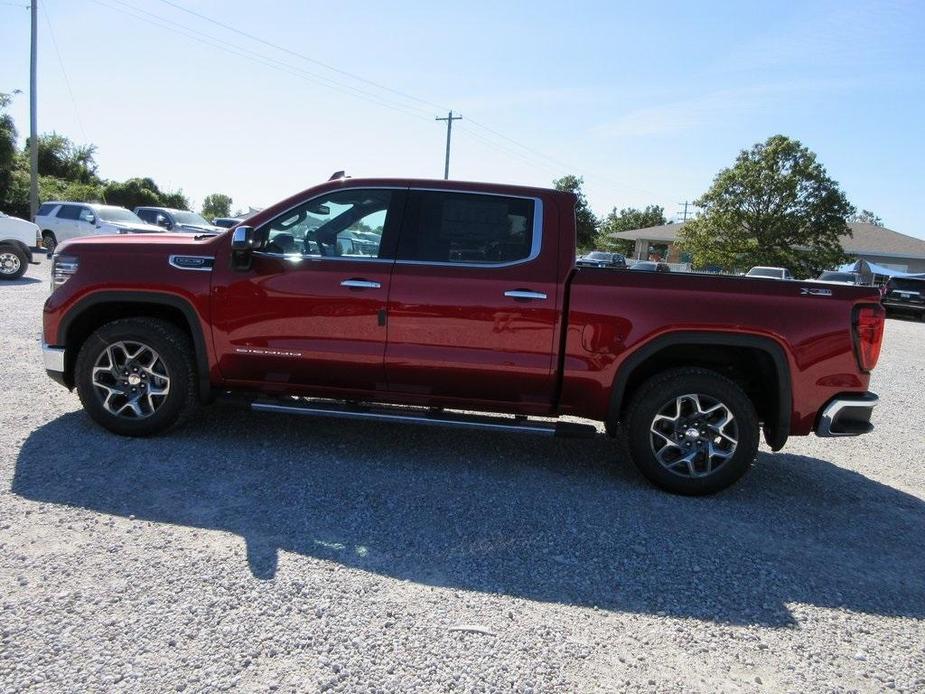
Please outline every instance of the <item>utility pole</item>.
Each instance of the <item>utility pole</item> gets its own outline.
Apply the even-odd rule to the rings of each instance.
[[[34,219],[37,213],[39,205],[38,198],[38,147],[37,124],[37,6],[38,0],[31,0],[30,6],[31,10],[31,49],[30,72],[30,208],[31,215],[30,220]]]
[[[451,134],[452,122],[455,120],[461,120],[463,116],[454,116],[452,110],[449,112],[447,117],[436,117],[435,120],[440,121],[447,121],[447,133],[446,144],[444,180],[448,179],[450,156]]]
[[[686,222],[688,218],[688,208],[690,204],[688,201],[685,201],[677,204],[683,205],[682,222]]]

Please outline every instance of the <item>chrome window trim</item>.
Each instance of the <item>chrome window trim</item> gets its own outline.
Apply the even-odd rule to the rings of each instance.
[[[348,261],[371,263],[387,263],[391,264],[396,261],[391,258],[380,258],[356,256],[332,256],[310,255],[304,255],[297,253],[279,253],[263,251],[253,251],[252,255],[257,256],[274,258],[278,258],[294,262],[315,261]]]
[[[419,265],[439,267],[448,267],[493,269],[511,267],[531,262],[540,256],[542,249],[543,215],[543,202],[541,198],[534,196],[452,189],[436,188],[423,188],[411,187],[409,191],[436,192],[489,196],[530,200],[534,201],[534,208],[533,231],[530,254],[525,258],[517,260],[497,263],[478,263],[443,261],[404,260],[396,258],[395,263],[401,265]]]
[[[181,254],[173,254],[169,256],[169,265],[180,270],[195,271],[203,271],[212,272],[214,265],[215,256],[205,256]],[[190,267],[177,264],[176,260],[178,257],[187,258],[192,258],[210,261],[209,267]]]

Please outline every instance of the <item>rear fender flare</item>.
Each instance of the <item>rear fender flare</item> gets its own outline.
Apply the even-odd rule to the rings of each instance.
[[[609,433],[614,434],[616,424],[619,420],[627,385],[634,371],[646,361],[664,349],[679,345],[689,345],[745,347],[762,351],[770,357],[775,369],[778,386],[775,423],[764,423],[764,434],[766,442],[775,451],[780,450],[785,444],[789,435],[792,409],[792,386],[789,364],[783,347],[773,338],[761,336],[722,332],[684,332],[664,334],[639,347],[623,360],[614,378],[606,423]]]

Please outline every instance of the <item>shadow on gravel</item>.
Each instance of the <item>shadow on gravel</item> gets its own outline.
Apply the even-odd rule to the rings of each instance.
[[[0,287],[19,286],[35,284],[43,281],[42,279],[28,276],[24,276],[19,278],[11,280],[5,280],[0,283]]]
[[[726,622],[786,626],[794,624],[789,603],[836,607],[873,614],[925,618],[925,502],[820,459],[763,453],[752,472],[736,487],[716,497],[695,499],[671,496],[648,487],[628,463],[616,462],[616,446],[609,440],[554,440],[502,434],[469,435],[439,429],[254,414],[213,406],[185,428],[159,439],[125,440],[103,432],[80,413],[64,415],[32,433],[20,449],[12,490],[24,498],[146,520],[233,532],[245,538],[250,571],[260,579],[275,578],[279,550],[307,555],[410,581],[558,603]]]

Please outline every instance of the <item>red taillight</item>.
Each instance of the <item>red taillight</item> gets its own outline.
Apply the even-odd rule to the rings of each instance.
[[[855,316],[854,325],[855,351],[861,371],[870,372],[876,365],[880,353],[884,329],[885,312],[882,306],[876,305],[858,306]]]

